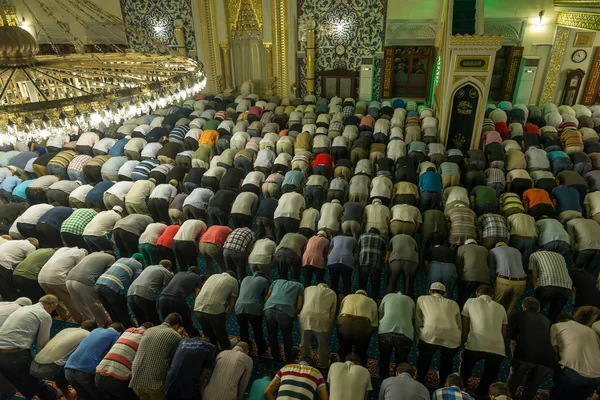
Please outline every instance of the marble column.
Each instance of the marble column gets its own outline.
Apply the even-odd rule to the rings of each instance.
[[[222,53],[223,63],[224,67],[225,85],[225,90],[229,92],[233,90],[232,79],[231,63],[230,50],[229,45],[225,43],[221,43],[220,46]]]

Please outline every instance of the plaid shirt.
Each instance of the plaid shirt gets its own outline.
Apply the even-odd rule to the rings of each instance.
[[[462,391],[458,388],[454,386],[449,386],[451,387],[446,387],[438,389],[434,392],[432,396],[432,400],[474,400],[468,393]]]
[[[70,233],[76,235],[82,235],[85,228],[92,220],[97,214],[93,209],[77,209],[61,224],[61,233]]]
[[[92,158],[92,157],[88,155],[77,155],[68,165],[68,169],[73,170],[79,171],[83,171],[84,166],[93,159]]]
[[[366,232],[359,239],[359,248],[360,246],[359,263],[362,266],[366,266],[379,267],[386,249],[386,243],[380,235]]]
[[[572,289],[572,281],[569,274],[564,257],[560,254],[548,251],[537,251],[530,255],[529,266],[529,270],[538,272],[538,279],[534,288],[549,286],[553,286]]]
[[[245,228],[237,228],[230,234],[224,244],[223,249],[227,249],[237,251],[245,252],[254,239],[254,236],[252,230]]]
[[[489,213],[485,213],[478,218],[477,226],[480,233],[481,233],[483,238],[493,237],[502,238],[509,238],[508,228],[505,219],[501,215]]]
[[[345,106],[342,111],[344,115],[344,116],[349,117],[353,115],[354,115],[354,110],[356,109],[352,106]]]

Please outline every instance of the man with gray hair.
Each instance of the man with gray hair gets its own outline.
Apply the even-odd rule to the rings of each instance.
[[[11,314],[0,328],[0,373],[28,399],[37,396],[42,400],[55,400],[64,395],[42,380],[31,376],[29,372],[31,363],[33,359],[30,349],[33,342],[36,341],[36,348],[38,352],[43,348],[50,338],[50,331],[52,324],[52,319],[50,315],[56,308],[58,304],[58,298],[53,295],[45,295],[36,304],[22,307]]]
[[[202,398],[206,400],[236,399],[241,400],[245,392],[249,382],[252,371],[253,363],[252,358],[248,356],[249,348],[248,344],[244,342],[239,342],[230,350],[225,350],[220,352],[216,358],[215,365],[210,381],[204,390]]]

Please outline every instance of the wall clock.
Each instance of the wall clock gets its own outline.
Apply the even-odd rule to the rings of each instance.
[[[587,53],[585,50],[582,49],[574,51],[571,57],[572,61],[576,63],[580,63],[584,61],[587,57]]]
[[[340,44],[338,44],[335,48],[335,52],[338,56],[342,56],[345,52],[346,50],[344,45]]]

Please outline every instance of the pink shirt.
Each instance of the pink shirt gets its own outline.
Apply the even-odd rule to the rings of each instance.
[[[315,267],[325,269],[326,260],[324,254],[329,245],[329,240],[324,237],[316,235],[310,238],[307,243],[306,248],[303,254],[302,261],[302,265],[310,265]]]

